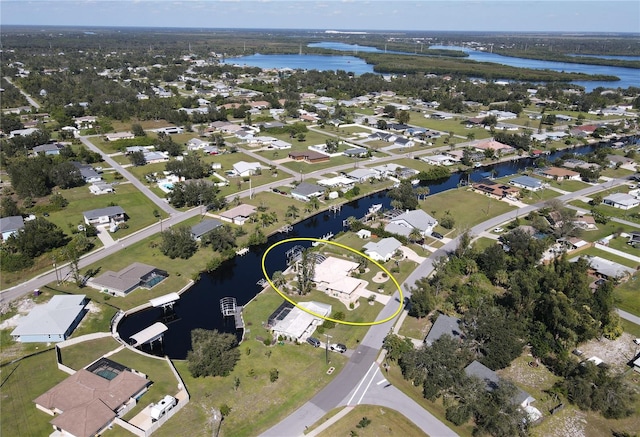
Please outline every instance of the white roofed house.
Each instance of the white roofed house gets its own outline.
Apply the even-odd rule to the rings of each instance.
[[[275,338],[282,337],[300,342],[305,341],[308,337],[312,335],[318,325],[322,324],[323,320],[319,317],[309,313],[298,307],[294,307],[290,302],[283,302],[272,314],[269,318],[268,324]],[[333,307],[328,304],[312,301],[307,302],[300,302],[299,306],[308,310],[321,316],[329,316]]]
[[[366,168],[359,168],[347,173],[346,176],[358,182],[362,183],[367,181],[371,179],[375,179],[379,177],[380,173],[374,169]]]
[[[187,143],[187,148],[189,151],[196,150],[200,150],[209,145],[210,143],[207,141],[202,140],[198,138],[191,138]]]
[[[358,263],[334,257],[328,257],[315,266],[315,273],[314,280],[317,289],[324,292],[330,296],[335,297],[347,304],[357,301],[359,295],[355,292],[360,289],[365,289],[367,282],[350,276],[351,272],[357,269],[359,265]]]
[[[258,162],[250,162],[240,161],[234,164],[233,163],[233,168],[237,175],[244,177],[248,177],[257,173],[261,168],[261,164]]]
[[[602,203],[619,209],[628,210],[636,207],[640,205],[640,199],[626,193],[613,193],[603,198]]]
[[[385,262],[389,260],[394,254],[402,245],[402,243],[396,239],[392,237],[387,237],[389,238],[384,238],[377,242],[369,242],[363,246],[364,252],[371,258],[376,261],[380,261]]]
[[[55,295],[44,305],[38,305],[25,317],[21,319],[17,327],[13,330],[11,334],[14,340],[25,343],[32,342],[59,342],[67,339],[78,325],[86,312],[85,308],[88,302],[85,295]]]
[[[432,232],[434,227],[438,224],[438,221],[422,210],[415,210],[411,211],[407,211],[391,219],[385,227],[385,231],[401,235],[408,237],[414,228],[418,229],[423,236],[427,236]]]
[[[49,144],[40,145],[33,148],[32,151],[34,155],[42,154],[46,156],[55,156],[59,155],[62,149],[64,149],[63,145],[58,143],[54,144],[47,143]]]
[[[105,138],[106,141],[116,141],[124,139],[131,139],[136,138],[134,134],[130,132],[119,132],[115,133],[111,133],[105,134],[104,138]]]

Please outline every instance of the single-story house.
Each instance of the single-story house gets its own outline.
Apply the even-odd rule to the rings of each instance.
[[[55,156],[60,154],[60,152],[64,147],[63,145],[58,143],[54,144],[48,144],[40,145],[33,148],[32,151],[35,155],[42,154],[46,156]]]
[[[369,151],[365,148],[358,147],[354,147],[346,150],[343,153],[343,155],[351,157],[366,157]]]
[[[233,163],[233,168],[236,174],[242,177],[248,177],[257,173],[261,168],[261,164],[258,162],[250,162],[240,161],[234,164]]]
[[[368,136],[369,141],[370,140],[380,140],[388,142],[393,142],[396,140],[397,136],[394,134],[383,132],[375,132]]]
[[[580,180],[580,173],[568,169],[557,167],[550,167],[540,171],[540,174],[545,177],[553,179],[558,181],[567,180]]]
[[[483,381],[486,385],[486,391],[492,391],[498,387],[500,383],[500,377],[492,370],[475,360],[464,369],[466,375],[476,377]],[[520,407],[524,408],[530,405],[530,404],[536,400],[528,393],[518,388],[513,398],[513,402]]]
[[[407,236],[411,233],[414,228],[418,229],[423,236],[429,235],[438,223],[438,221],[422,210],[415,210],[411,211],[407,211],[391,219],[385,227],[385,231],[395,233],[400,235]]]
[[[155,163],[165,162],[169,161],[169,155],[167,152],[151,151],[148,150],[144,152],[144,158],[146,162],[146,163],[150,164]]]
[[[102,181],[102,177],[100,175],[91,165],[85,164],[75,161],[70,161],[73,166],[79,171],[83,179],[87,183],[93,183]]]
[[[427,346],[431,346],[434,342],[444,335],[448,335],[453,339],[459,340],[465,338],[460,328],[460,319],[455,317],[444,315],[446,314],[439,314],[432,326],[427,336],[425,337],[424,342]]]
[[[573,221],[574,225],[582,229],[593,230],[597,229],[597,225],[595,219],[592,215],[585,215],[577,212],[575,219]]]
[[[123,223],[126,219],[126,215],[124,210],[119,206],[111,206],[107,207],[83,212],[84,220],[87,225],[96,224]]]
[[[103,292],[123,297],[137,288],[141,287],[150,289],[158,283],[168,277],[168,273],[153,266],[135,262],[130,265],[117,272],[107,271],[101,275],[90,279],[87,283],[88,286]]]
[[[635,197],[625,193],[613,193],[603,198],[602,203],[619,209],[627,210],[631,209],[640,205],[640,199],[635,198]]]
[[[342,187],[347,189],[351,189],[355,184],[355,180],[344,176],[336,176],[336,177],[325,179],[319,180],[316,182],[320,185],[331,188]]]
[[[459,162],[459,159],[452,156],[444,155],[430,155],[426,156],[423,156],[419,159],[431,165],[438,165],[449,166]]]
[[[636,270],[618,263],[596,256],[586,256],[586,258],[589,262],[589,265],[594,274],[601,278],[608,279],[612,278],[619,279],[623,279],[632,275],[636,272]],[[581,257],[575,257],[569,260],[571,262],[575,262]]]
[[[73,119],[75,124],[78,129],[91,129],[96,122],[97,121],[97,117],[93,116],[84,116],[80,117],[76,117]]]
[[[636,231],[633,231],[629,233],[629,237],[628,244],[636,248],[640,248],[640,232]]]
[[[517,187],[531,191],[538,191],[543,189],[544,185],[542,181],[536,178],[528,176],[520,176],[510,180],[510,184]]]
[[[136,405],[137,401],[146,391],[150,383],[144,376],[116,363],[105,368],[92,371],[85,369],[81,369],[58,384],[34,400],[36,407],[40,410],[55,417],[50,422],[53,426],[56,435],[60,435],[80,437],[88,437],[99,435],[108,430],[116,418],[124,415]],[[109,376],[118,371],[116,376],[111,379],[98,373],[102,370],[108,370]]]
[[[356,290],[365,288],[367,283],[365,281],[351,277],[350,273],[358,268],[358,263],[334,257],[328,257],[320,263],[315,265],[314,280],[317,289],[324,292],[345,302],[354,302],[358,297],[355,293]]]
[[[105,134],[104,138],[105,138],[106,141],[115,141],[125,139],[131,139],[135,138],[134,134],[130,132],[119,132],[115,133],[111,133]]]
[[[100,195],[114,192],[113,186],[111,184],[103,182],[98,182],[89,186],[89,189],[92,194],[96,195]]]
[[[257,208],[254,206],[246,204],[242,204],[223,212],[219,215],[221,220],[235,224],[242,225],[255,213]]]
[[[204,235],[223,225],[219,220],[213,219],[207,219],[202,221],[191,227],[191,234],[194,239],[199,241],[203,235]]]
[[[369,242],[363,246],[364,253],[365,253],[371,258],[376,261],[380,261],[385,262],[389,260],[394,254],[402,245],[402,243],[396,239],[392,237],[387,237],[389,238],[384,238],[377,242]]]
[[[403,147],[412,147],[416,144],[413,140],[403,137],[397,137],[394,142],[395,147],[396,146]]]
[[[275,338],[280,336],[302,342],[312,335],[318,325],[323,324],[323,319],[307,312],[300,308],[304,308],[323,317],[331,315],[332,306],[328,304],[312,301],[307,302],[301,302],[295,307],[288,302],[284,302],[269,318],[268,324]]]
[[[470,146],[478,150],[483,151],[490,150],[494,151],[498,155],[504,155],[508,154],[515,153],[515,148],[511,146],[502,143],[491,138],[491,139],[478,140],[470,144]]]
[[[0,231],[3,241],[5,241],[12,235],[17,234],[20,230],[24,228],[24,220],[22,216],[10,216],[6,217],[0,218]]]
[[[297,161],[306,161],[310,163],[315,163],[328,161],[330,160],[330,156],[314,151],[309,150],[307,151],[293,151],[288,154],[289,158],[293,159]]]
[[[500,199],[507,197],[519,197],[519,191],[517,188],[487,180],[484,181],[477,183],[472,184],[472,188],[485,194],[496,197]]]
[[[346,174],[346,176],[360,183],[365,182],[371,179],[378,178],[380,175],[376,170],[368,168],[358,168]]]
[[[35,306],[28,315],[20,320],[19,324],[11,333],[14,340],[25,343],[36,342],[58,342],[66,340],[81,321],[86,312],[85,308],[88,302],[85,295],[55,295],[44,305]]]
[[[317,198],[322,196],[325,192],[325,188],[321,186],[305,182],[301,182],[300,184],[291,191],[291,196],[296,199],[303,201],[308,201],[313,197]]]

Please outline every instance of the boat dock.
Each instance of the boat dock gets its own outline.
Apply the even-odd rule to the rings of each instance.
[[[242,314],[243,307],[237,305],[236,299],[233,297],[226,297],[220,300],[220,304],[222,315],[225,317],[234,317],[235,329],[244,329],[244,323],[243,319]]]
[[[334,233],[330,232],[320,237],[320,240],[323,240],[328,241],[334,237]],[[313,243],[312,241],[312,246],[317,246],[322,243],[318,241],[314,241]]]
[[[278,229],[279,234],[280,233],[287,233],[287,234],[293,230],[293,226],[289,224],[288,224]]]
[[[236,251],[236,255],[240,256],[244,256],[245,255],[249,252],[249,248],[243,248]]]

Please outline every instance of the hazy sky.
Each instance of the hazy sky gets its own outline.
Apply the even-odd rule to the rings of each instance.
[[[510,0],[506,1],[468,0],[425,0],[405,1],[383,0],[314,0],[294,1],[272,0],[112,0],[0,0],[0,24],[105,26],[184,27],[209,28],[266,28],[406,30],[536,31],[585,32],[640,32],[640,0]]]

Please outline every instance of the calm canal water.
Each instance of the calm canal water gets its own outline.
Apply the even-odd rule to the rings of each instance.
[[[224,263],[221,267],[212,273],[201,275],[201,279],[188,291],[182,294],[175,308],[176,320],[166,324],[170,329],[165,333],[163,345],[156,344],[151,352],[165,354],[174,359],[184,359],[191,347],[190,332],[195,328],[214,329],[229,332],[235,332],[233,320],[225,320],[221,314],[219,300],[224,297],[231,296],[236,297],[238,305],[246,305],[261,289],[255,284],[262,278],[261,259],[263,252],[272,244],[280,240],[296,236],[318,238],[330,232],[336,234],[343,230],[342,221],[351,216],[362,217],[373,204],[381,203],[385,209],[390,208],[390,200],[384,191],[344,205],[339,213],[326,212],[318,214],[295,225],[293,231],[288,234],[277,234],[269,238],[269,242],[265,245],[251,248],[250,252],[242,257],[237,257]],[[131,315],[123,320],[117,328],[121,338],[126,339],[163,318],[162,309],[152,308]],[[475,169],[471,175],[471,181],[478,181],[487,175],[490,170],[495,169],[497,177],[515,174],[526,168],[535,166],[535,159],[521,159]],[[271,251],[266,264],[267,272],[272,273],[286,268],[285,252],[296,244],[304,244],[297,242],[276,247]],[[466,180],[466,176],[456,172],[448,178],[426,184],[429,188],[432,195],[457,187],[462,180]],[[586,154],[596,149],[598,145],[591,145],[571,150],[578,154]],[[560,151],[547,156],[549,160],[560,158],[566,151]]]
[[[443,49],[460,50],[469,54],[468,59],[483,62],[488,62],[515,67],[592,74],[600,74],[617,76],[621,79],[615,82],[597,81],[576,81],[572,83],[585,87],[588,92],[597,87],[614,88],[627,88],[631,86],[640,86],[640,76],[639,69],[546,61],[504,56],[496,54],[472,50],[456,46],[431,46],[435,49]],[[373,66],[354,56],[320,55],[268,55],[257,54],[227,59],[224,63],[243,65],[264,68],[282,68],[317,70],[344,70],[360,75],[364,73],[373,73]],[[354,53],[359,52],[374,52],[381,53],[385,51],[376,48],[335,42],[310,43],[308,47],[316,47]],[[428,49],[424,49],[424,53],[428,53]]]

